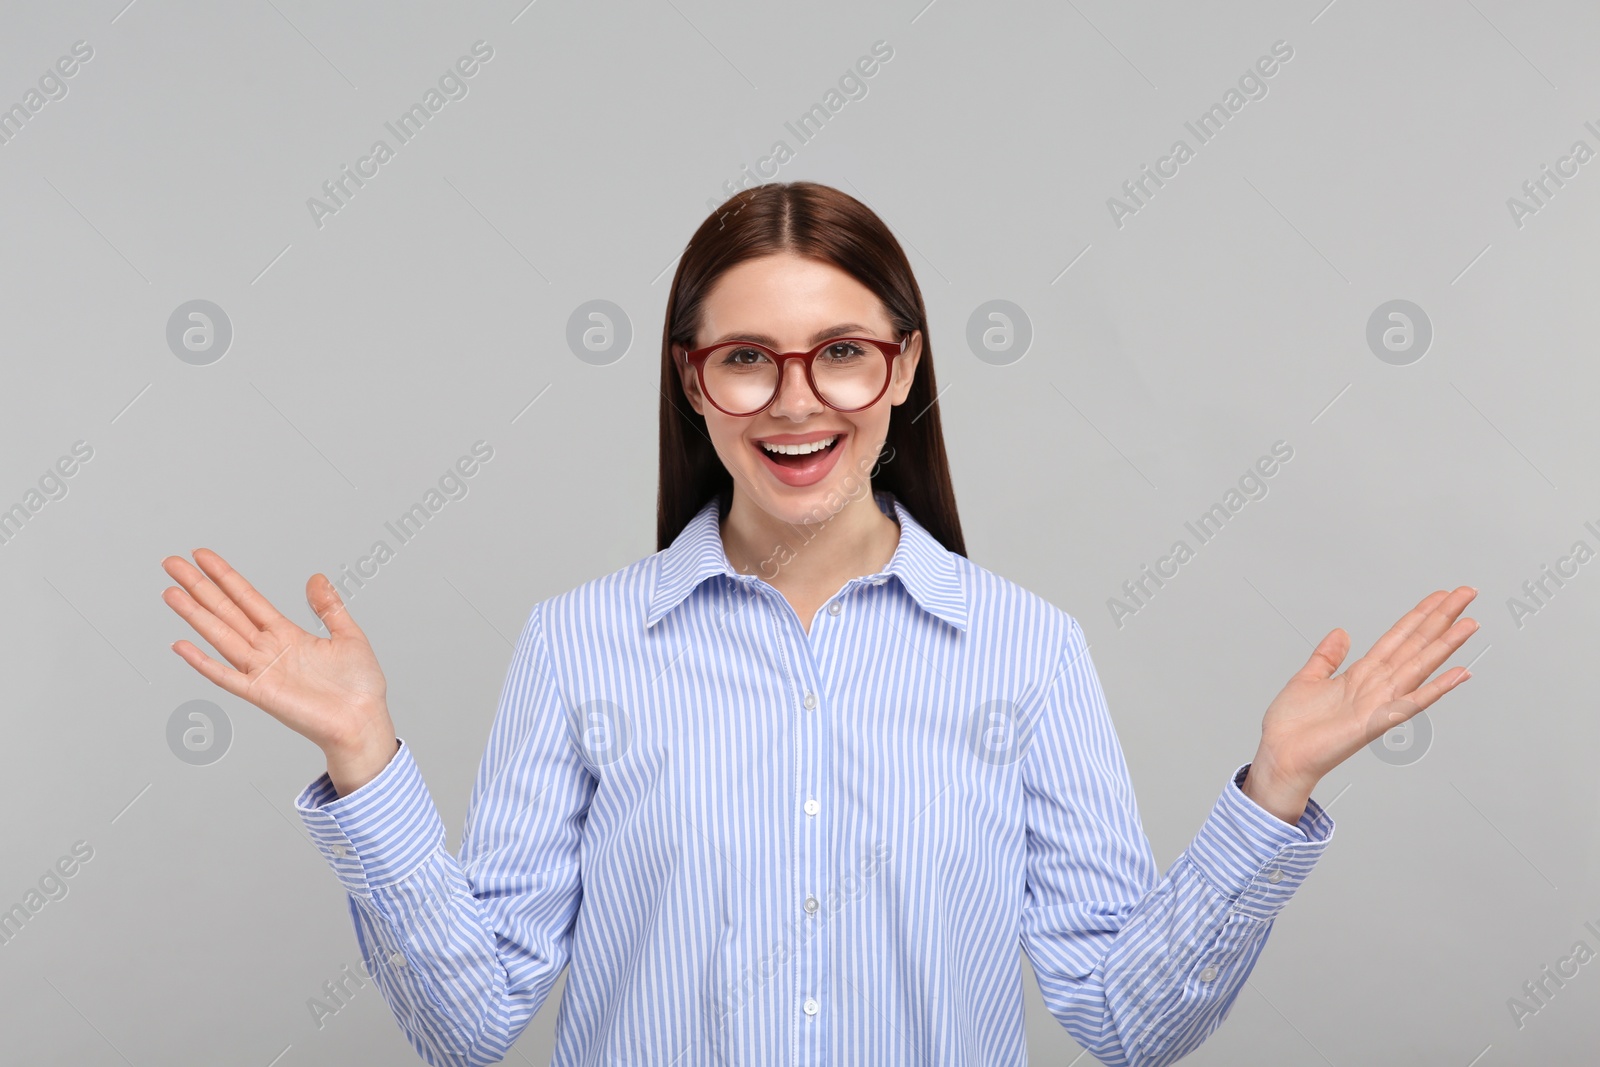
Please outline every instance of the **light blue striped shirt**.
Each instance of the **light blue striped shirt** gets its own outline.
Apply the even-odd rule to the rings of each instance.
[[[900,526],[898,545],[883,572],[851,579],[815,615],[808,635],[788,601],[759,577],[735,573],[723,551],[716,500],[709,501],[667,549],[534,606],[519,637],[472,793],[459,858],[445,848],[445,829],[407,745],[373,781],[340,798],[324,773],[295,800],[310,833],[346,890],[362,956],[415,1049],[434,1066],[500,1062],[570,963],[556,1020],[554,1065],[1008,1065],[1026,1062],[1020,945],[1033,965],[1046,1006],[1071,1035],[1107,1065],[1166,1065],[1197,1047],[1223,1020],[1263,948],[1274,919],[1325,849],[1335,823],[1313,799],[1296,826],[1273,817],[1238,789],[1248,763],[1233,772],[1193,841],[1159,877],[1113,725],[1078,621],[1038,596],[944,548],[887,492],[877,502]]]

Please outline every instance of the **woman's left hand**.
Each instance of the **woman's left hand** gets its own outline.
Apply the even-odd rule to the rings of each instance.
[[[1261,745],[1241,788],[1252,800],[1287,823],[1297,823],[1314,788],[1326,773],[1393,727],[1413,717],[1470,676],[1466,668],[1456,667],[1429,682],[1427,677],[1479,628],[1475,619],[1457,618],[1478,591],[1465,585],[1447,593],[1441,590],[1427,596],[1342,674],[1334,676],[1349,650],[1349,635],[1338,627],[1323,638],[1306,663],[1271,703],[1264,717]]]

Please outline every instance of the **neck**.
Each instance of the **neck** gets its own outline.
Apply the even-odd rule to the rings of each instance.
[[[869,490],[847,501],[838,511],[813,522],[790,524],[774,517],[749,500],[736,485],[728,516],[720,523],[725,552],[737,572],[757,575],[775,587],[791,589],[822,589],[831,593],[851,578],[880,572],[892,557],[900,537],[899,524],[880,509]]]

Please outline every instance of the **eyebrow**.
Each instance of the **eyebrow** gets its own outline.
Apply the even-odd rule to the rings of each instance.
[[[841,323],[820,330],[812,335],[810,342],[813,346],[831,338],[849,335],[864,335],[871,336],[871,331],[857,323]],[[773,337],[758,333],[734,331],[710,343],[714,345],[736,340],[752,341],[776,349],[779,345]]]

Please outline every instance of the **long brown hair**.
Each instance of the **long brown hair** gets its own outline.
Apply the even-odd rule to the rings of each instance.
[[[845,271],[880,298],[899,337],[920,329],[921,353],[906,402],[892,408],[885,446],[873,475],[873,489],[891,492],[929,533],[951,552],[966,555],[943,441],[931,343],[922,295],[900,244],[876,214],[858,200],[834,188],[809,181],[764,184],[740,191],[704,220],[687,245],[674,276],[666,307],[662,347],[657,548],[665,550],[712,495],[718,496],[724,515],[731,500],[732,478],[713,449],[704,420],[688,402],[672,352],[673,344],[694,349],[705,299],[720,275],[745,260],[787,251],[820,260]]]

